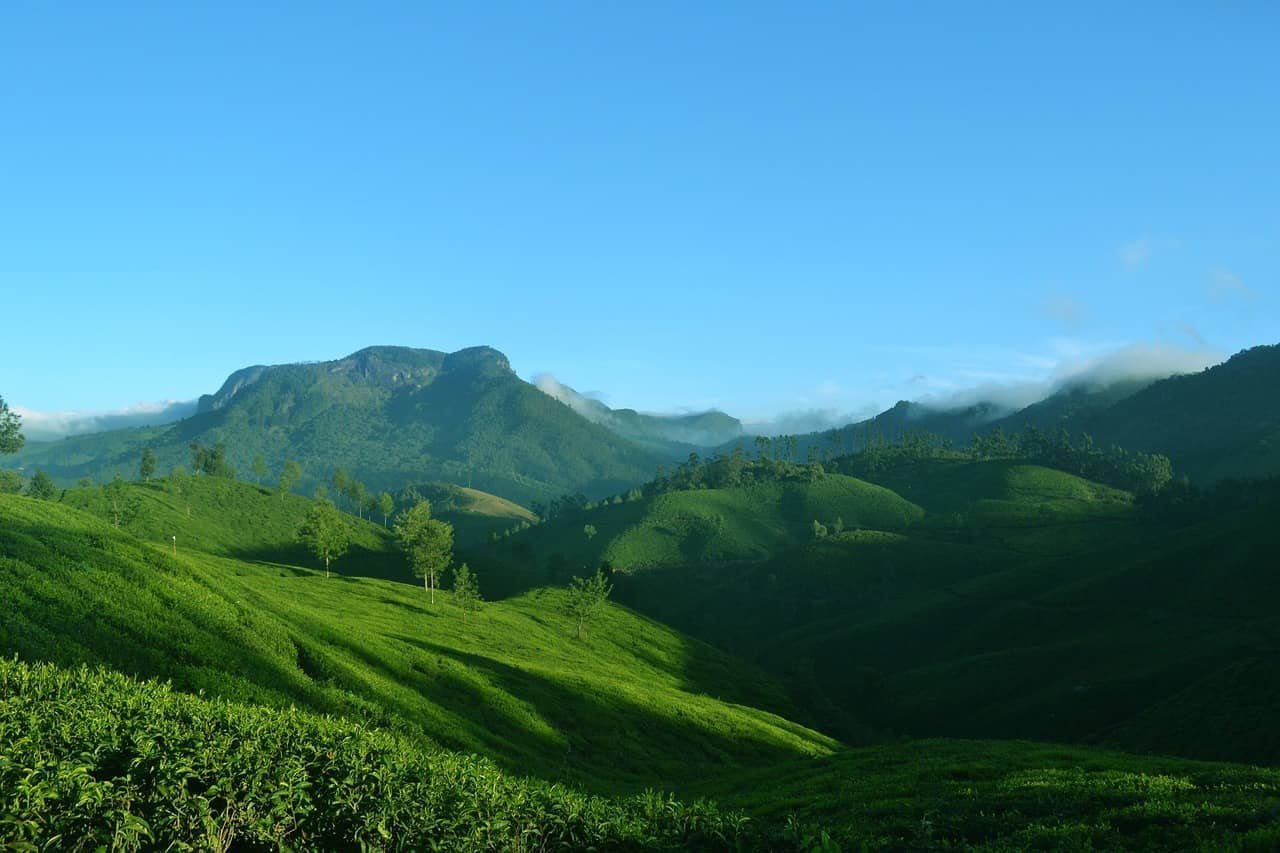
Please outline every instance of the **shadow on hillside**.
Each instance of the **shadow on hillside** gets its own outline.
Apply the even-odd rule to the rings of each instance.
[[[361,546],[353,546],[344,556],[333,562],[332,568],[335,573],[347,577],[360,577],[408,583],[421,582],[412,577],[402,555],[396,552],[380,551]],[[226,555],[237,560],[274,565],[278,564],[323,570],[323,565],[300,543],[282,543],[277,545],[233,548],[227,550]]]
[[[518,668],[483,655],[459,651],[423,639],[397,634],[387,637],[460,664],[533,709],[537,717],[552,727],[559,737],[536,735],[521,723],[520,716],[495,709],[493,696],[471,681],[460,679],[431,679],[419,687],[430,700],[459,710],[477,738],[494,743],[497,750],[535,738],[537,766],[508,762],[511,770],[558,781],[571,779],[589,788],[614,791],[676,784],[750,766],[762,766],[803,756],[801,751],[758,735],[712,729],[691,704],[678,701],[663,705],[633,701],[620,690],[606,694],[589,690],[586,683],[570,678],[563,681]]]

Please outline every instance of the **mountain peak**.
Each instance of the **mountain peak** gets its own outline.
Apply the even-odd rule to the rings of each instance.
[[[508,358],[501,352],[489,346],[482,345],[459,350],[445,357],[443,364],[444,370],[470,370],[487,372],[506,373],[512,372]]]

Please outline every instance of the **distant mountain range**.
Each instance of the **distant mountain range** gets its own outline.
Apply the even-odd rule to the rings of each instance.
[[[195,414],[174,423],[85,434],[49,442],[33,441],[3,464],[30,472],[40,467],[65,484],[85,476],[99,480],[135,471],[144,446],[154,449],[162,472],[190,461],[189,443],[225,443],[229,461],[248,479],[253,458],[263,456],[274,479],[286,459],[298,459],[307,475],[302,487],[327,480],[341,466],[373,488],[397,489],[410,482],[442,481],[479,488],[524,504],[571,491],[599,497],[647,481],[656,469],[697,451],[702,454],[754,448],[740,421],[721,412],[665,416],[612,408],[545,377],[532,384],[516,376],[504,354],[485,346],[451,353],[401,347],[371,347],[334,361],[243,368],[231,374],[218,392],[199,397]],[[1261,346],[1201,372],[1159,380],[1067,385],[1044,400],[1013,413],[989,401],[947,410],[904,401],[868,420],[838,429],[797,436],[796,455],[850,452],[876,435],[891,440],[910,430],[926,430],[958,444],[997,427],[1013,433],[1029,427],[1091,434],[1096,442],[1169,455],[1177,471],[1200,481],[1280,474],[1280,346]]]
[[[1103,384],[1069,383],[1041,401],[1013,412],[987,401],[959,408],[943,409],[905,400],[875,417],[837,429],[797,436],[797,456],[803,459],[811,448],[834,453],[855,451],[876,437],[892,441],[913,430],[927,431],[961,446],[968,443],[974,435],[1000,429],[1013,434],[1032,426],[1045,431],[1067,430],[1075,438],[1088,433],[1099,446],[1113,445],[1170,456],[1176,472],[1201,482],[1280,475],[1280,345],[1253,347],[1203,371],[1156,380],[1121,380]],[[735,439],[718,448],[722,453],[749,443]]]

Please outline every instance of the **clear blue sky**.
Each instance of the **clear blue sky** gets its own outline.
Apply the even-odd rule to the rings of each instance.
[[[372,343],[452,349],[483,343],[505,350],[522,376],[547,371],[582,391],[603,390],[612,404],[659,410],[715,406],[747,416],[818,407],[851,412],[979,383],[1042,377],[1067,362],[1140,341],[1225,353],[1280,339],[1280,5],[1270,2],[996,4],[712,3],[129,2],[5,0],[0,18],[0,396],[31,410],[95,410],[211,392],[239,365],[337,357]]]

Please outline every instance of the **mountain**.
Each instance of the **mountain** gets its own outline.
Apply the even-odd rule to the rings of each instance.
[[[788,452],[797,462],[815,454],[819,459],[854,452],[877,440],[893,442],[912,431],[926,431],[958,446],[967,445],[975,435],[999,428],[1012,435],[1032,426],[1049,433],[1065,428],[1075,439],[1087,432],[1098,446],[1113,446],[1169,456],[1177,473],[1206,484],[1226,478],[1264,477],[1280,474],[1280,344],[1244,350],[1224,362],[1197,373],[1177,375],[1162,379],[1125,379],[1069,382],[1042,400],[1015,412],[990,400],[950,409],[905,400],[870,419],[825,431],[795,436],[795,451],[770,450],[776,459]],[[722,453],[753,448],[751,439],[733,439],[716,448]]]
[[[612,409],[599,400],[583,394],[547,375],[535,377],[534,384],[545,393],[563,402],[584,417],[636,442],[661,449],[703,450],[727,443],[744,435],[744,428],[739,420],[719,411],[710,411],[681,415],[667,415],[644,413],[631,409]]]
[[[1166,454],[1173,461],[1175,469],[1197,481],[1211,482],[1227,478],[1247,478],[1280,474],[1280,345],[1254,347],[1200,373],[1175,376],[1154,383],[1104,409],[1071,419],[1073,431],[1093,433],[1096,442]]]
[[[306,476],[301,488],[326,480],[341,466],[374,490],[397,489],[411,482],[442,481],[475,487],[521,503],[569,492],[603,494],[646,480],[658,465],[687,451],[652,440],[642,445],[590,420],[517,377],[501,352],[483,346],[452,353],[397,347],[372,347],[335,361],[244,368],[233,373],[216,393],[200,397],[197,414],[174,424],[77,436],[50,443],[32,442],[6,464],[27,470],[44,469],[63,483],[87,476],[99,480],[136,471],[142,448],[152,447],[162,471],[190,462],[189,443],[225,443],[228,459],[242,477],[248,477],[254,457],[262,454],[274,478],[286,458],[301,462]],[[642,427],[655,421],[623,412],[617,420]],[[671,429],[692,429],[696,421],[675,420]]]

